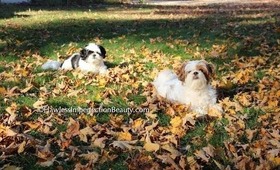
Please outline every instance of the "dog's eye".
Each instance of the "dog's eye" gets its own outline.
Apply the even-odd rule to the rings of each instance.
[[[187,73],[191,73],[191,71],[187,71]]]
[[[93,53],[92,51],[88,51],[88,53],[89,55]]]

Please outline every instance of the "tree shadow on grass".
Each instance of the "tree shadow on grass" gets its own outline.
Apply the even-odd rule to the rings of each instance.
[[[3,52],[0,55],[8,55],[9,52],[19,56],[28,50],[39,53],[42,55],[50,55],[51,51],[55,53],[64,45],[72,42],[84,45],[95,40],[97,38],[101,39],[109,53],[112,48],[137,48],[143,46],[156,50],[161,50],[172,55],[174,52],[182,57],[190,58],[186,51],[187,48],[194,50],[198,47],[203,50],[211,50],[212,46],[216,44],[223,44],[227,46],[228,57],[237,55],[246,56],[255,56],[261,54],[260,48],[264,43],[271,47],[275,45],[280,37],[275,31],[280,25],[278,21],[274,22],[273,19],[277,19],[279,15],[280,6],[267,5],[261,6],[262,5],[249,6],[247,10],[242,11],[231,6],[215,6],[206,6],[200,7],[201,12],[193,7],[153,7],[158,9],[153,11],[153,15],[164,16],[158,18],[148,17],[151,13],[140,13],[144,19],[137,18],[135,19],[104,19],[87,18],[71,19],[67,17],[45,23],[35,24],[31,26],[0,25],[0,29],[5,30],[0,32],[0,38],[6,42],[2,48]],[[110,8],[103,7],[98,9],[94,11],[119,12],[121,16],[124,9],[120,7]],[[131,16],[141,9],[129,6],[125,14]],[[117,40],[122,43],[114,45],[108,41],[121,37],[125,36],[124,40]],[[172,18],[171,13],[172,15],[183,14],[190,15],[193,17],[185,18]],[[68,10],[85,11],[85,8],[79,9],[73,9],[63,8],[63,10]],[[176,40],[183,40],[186,44],[176,44]],[[163,39],[152,43],[151,39],[155,39],[159,37]],[[21,7],[18,11],[27,9],[27,7]],[[167,43],[175,43],[172,48]],[[235,46],[230,46],[233,44],[238,44]],[[150,6],[146,8],[152,9]],[[10,13],[14,13],[13,9]],[[207,55],[201,57],[208,57]]]

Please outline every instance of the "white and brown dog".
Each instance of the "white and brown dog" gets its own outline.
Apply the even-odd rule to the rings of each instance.
[[[216,90],[212,88],[209,82],[214,73],[214,69],[213,65],[208,63],[204,60],[196,60],[183,63],[179,71],[178,76],[173,72],[171,70],[167,70],[161,71],[155,79],[153,83],[159,95],[163,97],[172,102],[177,102],[183,104],[190,104],[191,109],[201,114],[206,114],[209,107],[215,106],[217,99]]]
[[[90,72],[100,74],[98,73],[102,74],[106,73],[107,69],[107,68],[104,63],[103,59],[104,59],[106,55],[106,51],[104,47],[97,45],[93,43],[90,43],[78,53],[75,53],[68,58],[64,62],[54,61],[51,60],[42,65],[42,69],[47,70],[45,69],[58,70],[58,69],[67,70],[79,69],[83,72]]]

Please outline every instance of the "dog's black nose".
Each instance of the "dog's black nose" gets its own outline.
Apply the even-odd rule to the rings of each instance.
[[[192,74],[197,75],[198,75],[198,72],[196,71]]]

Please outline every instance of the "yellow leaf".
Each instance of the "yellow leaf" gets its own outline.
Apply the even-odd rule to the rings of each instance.
[[[35,109],[39,109],[42,108],[45,103],[45,102],[39,99],[39,100],[34,103],[33,106]]]
[[[69,91],[71,92],[67,94],[67,97],[76,96],[81,92],[81,89],[77,90],[75,90]]]
[[[19,145],[18,152],[19,154],[23,152],[24,150],[25,145],[26,147],[26,141],[24,141]]]
[[[145,143],[143,148],[147,151],[150,152],[155,152],[159,150],[160,146],[159,144],[155,143]]]
[[[10,115],[14,115],[17,110],[17,104],[16,103],[12,103],[11,106],[6,108],[6,110]]]
[[[209,108],[208,113],[209,116],[217,118],[222,118],[222,113],[221,109],[217,108],[218,107],[220,107],[218,106],[216,107],[213,107]]]
[[[6,90],[4,87],[0,87],[0,95],[5,95],[7,91]]]
[[[144,122],[143,119],[139,118],[135,120],[134,119],[132,126],[133,129],[138,129],[142,128],[144,123],[142,122]]]
[[[151,152],[155,151],[153,152],[155,152],[159,150],[160,146],[159,144],[155,143],[153,143],[151,142],[149,133],[147,132],[144,146],[143,147],[146,151]]]
[[[132,139],[132,135],[128,132],[120,132],[118,135],[118,140],[131,141]]]
[[[279,104],[278,100],[269,100],[268,103],[268,107],[272,109],[276,107],[278,107],[278,102]]]
[[[103,87],[107,84],[107,80],[103,78],[102,78],[100,79],[99,80],[99,86]]]
[[[14,136],[18,134],[13,130],[9,128],[11,127],[3,126],[1,123],[0,126],[0,133],[4,133],[4,135],[9,136]]]
[[[122,78],[127,81],[127,80],[131,79],[130,78],[129,74],[124,74],[123,73]]]
[[[246,107],[249,107],[252,103],[251,104],[252,98],[252,96],[247,93],[244,93],[238,96],[238,101],[239,99],[240,104]]]
[[[37,129],[41,124],[40,122],[23,122],[23,124],[29,126],[29,128],[33,129]]]
[[[177,127],[182,126],[182,121],[181,117],[177,116],[173,117],[175,118],[172,118],[170,122],[172,127]]]

